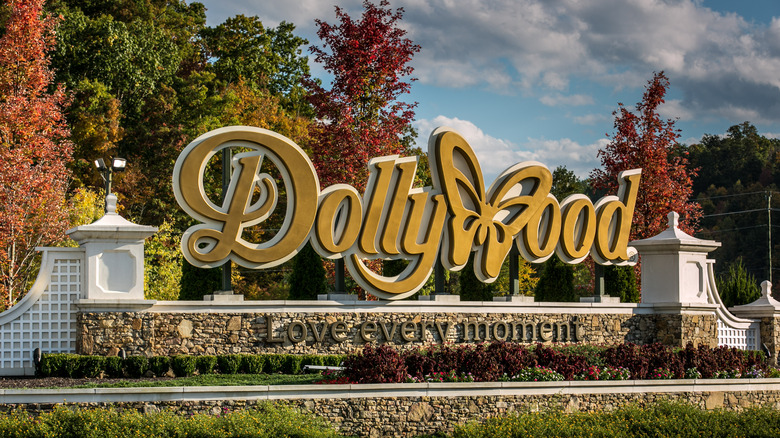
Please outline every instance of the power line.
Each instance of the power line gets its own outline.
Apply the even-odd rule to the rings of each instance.
[[[743,193],[732,194],[724,195],[719,195],[707,197],[699,197],[695,199],[696,201],[701,200],[708,200],[724,198],[730,197],[745,196],[757,194],[764,194],[772,192],[773,193],[779,193],[772,191],[764,190],[766,191],[759,191]]]
[[[761,209],[755,209],[747,210],[732,212],[719,213],[707,215],[703,215],[701,216],[702,218],[713,217],[724,216],[728,215],[745,213],[760,212],[765,212],[767,211],[766,207]]]
[[[763,228],[766,226],[762,224],[763,225],[758,225],[743,227],[734,228],[722,230],[717,230],[709,231],[705,230],[697,232],[696,234],[718,234],[735,231],[742,230],[758,228]],[[780,228],[780,226],[773,226],[779,228]]]

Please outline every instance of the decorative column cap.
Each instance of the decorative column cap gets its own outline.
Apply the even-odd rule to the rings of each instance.
[[[699,252],[708,253],[720,247],[721,243],[716,241],[699,239],[684,232],[678,228],[679,222],[679,214],[675,212],[671,212],[667,215],[668,221],[668,228],[660,234],[650,238],[632,241],[629,245],[636,248],[640,253],[654,253],[677,252],[683,251],[690,252]]]
[[[104,216],[91,224],[78,226],[67,230],[66,234],[79,244],[89,241],[98,240],[122,240],[133,241],[142,240],[151,236],[158,231],[157,227],[141,225],[135,224],[123,218],[116,213],[116,207],[117,197],[111,193],[106,199],[107,205],[107,211]]]
[[[771,295],[772,284],[766,280],[761,283],[762,292],[762,296],[754,302],[747,304],[733,307],[728,310],[739,316],[753,318],[769,316],[773,316],[776,314],[780,314],[780,301],[775,300]]]

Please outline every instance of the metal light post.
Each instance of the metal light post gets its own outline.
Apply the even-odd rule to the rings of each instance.
[[[120,172],[125,170],[126,166],[126,159],[117,157],[116,157],[111,160],[110,166],[101,158],[95,160],[95,164],[105,182],[105,194],[106,200],[104,212],[108,213],[108,197],[111,193],[111,187],[114,172]]]

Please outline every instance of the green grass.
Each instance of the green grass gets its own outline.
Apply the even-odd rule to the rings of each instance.
[[[116,388],[139,387],[166,387],[189,386],[237,386],[272,385],[311,384],[322,379],[321,374],[312,374],[287,375],[279,374],[235,374],[227,375],[211,374],[163,380],[135,380],[131,379],[110,383],[91,383],[77,386],[73,388]]]

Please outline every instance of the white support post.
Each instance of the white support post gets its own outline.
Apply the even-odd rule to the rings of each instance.
[[[65,232],[84,249],[86,260],[84,272],[86,284],[81,298],[91,300],[144,300],[144,240],[157,232],[157,227],[137,225],[126,220],[116,213],[116,195],[108,195],[107,200],[107,212],[103,217],[94,223],[73,228]]]

